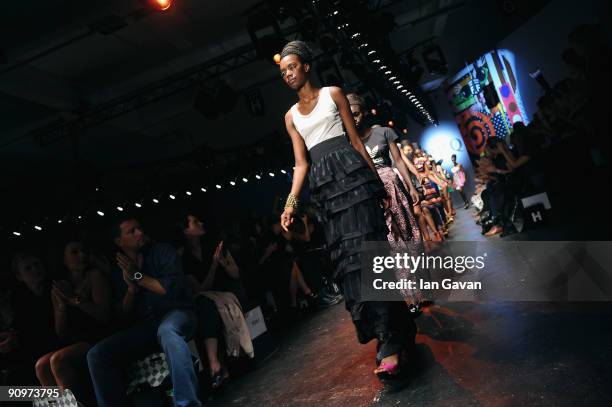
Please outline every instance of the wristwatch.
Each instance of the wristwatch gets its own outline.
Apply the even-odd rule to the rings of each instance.
[[[140,272],[135,272],[131,280],[134,282],[138,282],[143,279],[143,274]]]

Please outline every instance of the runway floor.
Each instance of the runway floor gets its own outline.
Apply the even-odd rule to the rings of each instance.
[[[538,302],[508,303],[438,303],[418,318],[417,353],[411,367],[407,387],[396,393],[381,391],[382,387],[373,373],[375,344],[359,345],[356,340],[354,329],[343,303],[317,312],[292,326],[279,341],[278,350],[256,369],[228,383],[223,393],[210,402],[211,406],[327,406],[331,407],[380,406],[595,406],[612,405],[610,382],[612,375],[612,303],[542,303]],[[458,209],[457,221],[451,231],[454,240],[473,240],[482,238],[468,211]]]

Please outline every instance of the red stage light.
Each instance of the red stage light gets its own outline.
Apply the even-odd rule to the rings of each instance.
[[[164,11],[168,9],[172,6],[173,0],[153,0],[152,3],[158,8],[162,11]]]

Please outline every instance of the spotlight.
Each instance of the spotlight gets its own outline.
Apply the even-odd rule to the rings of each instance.
[[[260,175],[255,175],[256,179],[259,179],[257,180],[261,179],[261,176]]]
[[[60,224],[62,223],[62,219],[59,219],[57,223]]]
[[[173,0],[141,0],[142,4],[143,2],[147,7],[154,8],[160,11],[165,11],[169,9],[172,5],[173,4]]]
[[[396,85],[400,84],[400,81],[397,80],[392,83]],[[389,78],[390,80],[392,79],[390,78]]]
[[[116,209],[121,212],[124,210],[123,207],[119,206],[117,206]]]
[[[372,115],[377,115],[377,110],[374,108],[372,108],[371,111]]]
[[[374,61],[372,62],[377,64],[381,62],[381,60],[380,59],[379,59],[372,60]]]
[[[246,183],[248,182],[248,179],[246,178],[242,178],[242,181]]]
[[[277,65],[280,64],[281,59],[281,55],[278,53],[273,56],[273,60]]]
[[[170,194],[169,197],[170,199],[175,200],[176,198],[174,195]]]
[[[83,218],[80,214],[79,216],[78,214],[77,219],[81,220]]]
[[[275,175],[273,172],[269,172],[269,176],[272,177],[276,176]]]
[[[202,192],[207,192],[207,191],[203,186],[201,189]]]
[[[189,191],[184,192],[186,193],[186,195],[190,196],[193,194]]]
[[[398,78],[395,76],[393,76],[389,78],[390,81],[395,80]]]
[[[97,211],[97,214],[100,216],[104,216],[104,212],[100,211]]]
[[[35,229],[39,231],[43,230],[41,229],[43,228],[37,225],[35,225],[34,228]]]
[[[158,204],[159,202],[159,200],[155,198],[152,199],[153,203]]]
[[[388,126],[390,127],[394,127],[394,124],[393,120],[389,120],[388,122]]]
[[[408,130],[405,128],[402,130],[403,134],[408,134]]]
[[[136,204],[135,202],[135,206],[138,208],[141,208],[143,206],[141,204],[137,202]]]
[[[221,189],[222,188],[221,185],[217,184],[215,185],[217,189]]]
[[[388,70],[384,72],[386,75],[391,75],[392,73],[392,71]]]
[[[286,171],[283,169],[279,170],[282,172],[280,173],[286,174]]]
[[[379,67],[380,70],[384,70],[388,68],[387,67],[386,65],[383,65]]]
[[[404,87],[404,86],[400,84],[400,85],[397,86],[398,91],[399,89],[403,89]]]
[[[233,181],[230,181],[230,183],[233,187],[234,186],[237,184]]]
[[[17,236],[21,236],[21,233],[15,231],[14,230],[13,235]]]
[[[374,50],[372,50],[368,52],[367,55],[369,56],[374,54],[377,52]]]

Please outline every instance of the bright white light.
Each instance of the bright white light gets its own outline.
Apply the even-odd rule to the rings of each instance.
[[[379,59],[375,59],[377,60],[373,60],[373,63],[377,63],[377,64],[381,62],[381,60]]]
[[[15,231],[14,230],[13,235],[17,236],[21,236],[21,233]]]
[[[119,206],[118,206],[115,208],[119,211],[123,211],[123,207]]]
[[[260,175],[255,175],[255,176],[258,180],[261,179]]]
[[[401,83],[400,82],[399,80],[398,80],[396,80],[392,83],[396,85]],[[390,78],[389,78],[390,80],[392,79]]]
[[[384,70],[388,68],[387,67],[386,65],[383,65],[379,67],[380,70]]]
[[[62,219],[59,219],[57,223],[60,224],[62,223]]]
[[[221,185],[217,184],[215,185],[217,189],[221,189],[222,188]]]
[[[367,55],[369,56],[374,54],[377,52],[374,50],[372,50],[368,52]]]
[[[104,216],[104,212],[100,211],[97,211],[97,214],[100,216]]]
[[[157,204],[158,202],[159,204],[159,200],[155,198],[153,198],[152,201]]]
[[[273,172],[269,172],[269,176],[272,177],[276,176],[275,175]]]
[[[37,225],[35,225],[34,228],[35,229],[39,231],[43,230],[41,229],[43,228]]]
[[[242,178],[242,181],[246,183],[247,181],[248,183],[248,179],[246,178]]]
[[[388,79],[390,80],[394,80],[398,78],[395,76],[393,76]]]
[[[230,183],[233,187],[234,186],[237,184],[233,181],[230,181]]]
[[[286,171],[283,169],[279,170],[282,172],[280,173],[286,174]]]
[[[392,74],[392,71],[390,70],[388,70],[384,72],[387,76],[388,75]]]
[[[136,204],[135,202],[135,206],[138,208],[141,208],[143,206],[141,204],[137,202]]]
[[[80,215],[76,218],[80,220],[81,218],[82,220],[82,216]]]
[[[398,91],[399,89],[403,89],[405,87],[402,85],[398,85],[397,87]]]
[[[191,191],[186,191],[186,193],[185,191],[186,195],[191,196],[192,195]]]
[[[176,197],[174,195],[170,194],[169,197],[170,199],[174,200]]]
[[[207,192],[207,191],[203,186],[201,189],[202,192]]]

